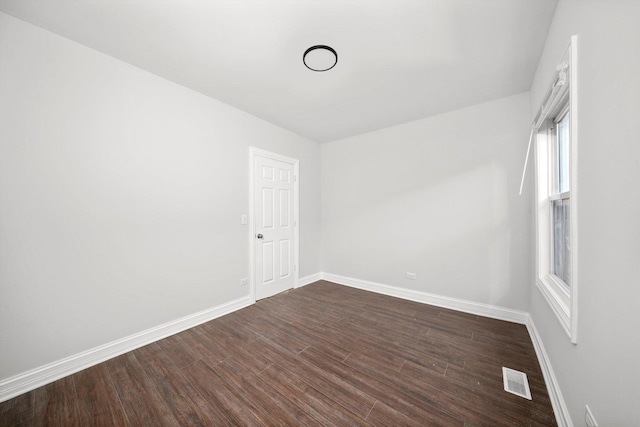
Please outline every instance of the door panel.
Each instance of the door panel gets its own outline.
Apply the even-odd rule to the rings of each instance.
[[[291,273],[290,269],[291,265],[291,242],[289,239],[280,240],[280,278],[283,279],[289,276]]]
[[[262,245],[262,284],[265,285],[269,284],[274,281],[274,277],[275,255],[273,242],[264,242]]]
[[[262,187],[262,225],[263,229],[272,229],[274,221],[273,220],[275,215],[274,206],[274,188],[266,188]]]
[[[255,228],[254,233],[255,239],[255,273],[256,299],[264,298],[294,287],[294,259],[293,255],[294,227],[294,213],[293,209],[294,201],[294,164],[259,156],[255,156],[254,161],[254,206]]]
[[[280,215],[280,227],[285,227],[283,228],[289,227],[291,218],[290,205],[290,199],[291,191],[284,189],[279,189]]]
[[[263,173],[263,178],[266,180],[273,180],[274,178],[274,168],[270,166],[263,165],[262,169]]]

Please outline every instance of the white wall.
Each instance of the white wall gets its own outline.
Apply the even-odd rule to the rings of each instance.
[[[322,269],[326,272],[456,298],[521,310],[528,309],[531,266],[530,232],[531,200],[518,196],[522,165],[529,133],[529,97],[526,93],[394,127],[322,145],[322,200],[323,252]],[[405,272],[417,273],[416,281],[405,279]]]
[[[190,90],[14,18],[0,12],[0,380],[59,359],[248,294],[248,287],[239,287],[241,277],[248,277],[248,229],[240,223],[240,215],[248,213],[248,147],[252,145],[300,159],[301,181],[301,277],[319,271],[320,192],[319,145]]]
[[[252,145],[301,159],[301,276],[323,271],[441,295],[531,311],[576,425],[583,425],[584,404],[589,404],[601,425],[630,426],[637,418],[633,409],[640,395],[632,380],[640,378],[640,336],[635,329],[640,289],[640,143],[640,57],[636,52],[640,33],[640,1],[560,1],[531,92],[457,111],[320,146],[223,104],[97,52],[0,13],[0,380],[58,359],[245,295],[249,290],[238,286],[239,278],[248,276],[247,229],[239,223],[239,215],[248,212],[248,145]],[[529,123],[546,92],[554,69],[573,33],[580,36],[579,63],[579,209],[579,345],[572,345],[532,281],[532,180],[524,187],[528,197],[517,194]],[[416,282],[404,278],[406,271],[418,273]],[[322,236],[320,232],[320,187],[322,183]],[[322,240],[323,258],[320,264],[318,241]]]
[[[556,65],[569,43],[570,36],[577,33],[579,38],[578,57],[579,134],[578,146],[578,226],[579,286],[578,345],[572,345],[537,288],[532,286],[531,314],[539,330],[575,425],[584,425],[584,405],[589,404],[600,426],[625,426],[638,425],[639,415],[637,409],[640,393],[636,383],[640,378],[640,335],[637,328],[640,298],[640,57],[638,49],[640,38],[640,1],[561,1],[558,6],[532,88],[532,111],[536,111],[544,97]]]

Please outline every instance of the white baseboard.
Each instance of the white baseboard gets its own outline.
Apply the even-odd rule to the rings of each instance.
[[[382,284],[323,272],[320,273],[321,279],[339,284],[386,295],[473,314],[484,316],[526,325],[540,364],[557,421],[559,427],[573,427],[573,423],[548,357],[539,334],[529,313],[521,311],[438,295],[397,287]]]
[[[573,423],[570,414],[563,397],[556,377],[545,349],[541,338],[530,315],[529,315],[526,325],[539,361],[556,418],[557,423],[559,427],[573,427]]]
[[[246,307],[252,304],[250,296],[241,298],[176,320],[86,351],[32,370],[4,380],[0,382],[0,403],[49,383],[130,351],[206,322]],[[539,360],[559,427],[574,427],[571,418],[540,336],[529,313],[480,303],[437,295],[328,273],[320,272],[299,279],[296,288],[302,287],[320,280],[327,280],[338,284],[395,297],[478,315],[509,321],[526,325]]]
[[[322,280],[322,273],[314,273],[316,274],[309,275],[298,279],[298,282],[295,288],[299,288],[315,282],[321,280]]]
[[[19,395],[107,360],[169,336],[230,313],[248,306],[252,304],[250,297],[246,296],[242,298],[193,314],[97,347],[6,379],[0,382],[0,402],[8,400]]]
[[[526,312],[491,305],[459,299],[403,288],[327,273],[322,272],[321,275],[322,279],[339,284],[404,299],[468,313],[512,322],[526,325],[530,315]]]

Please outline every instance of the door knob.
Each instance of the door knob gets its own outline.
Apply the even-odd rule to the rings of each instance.
[[[257,237],[259,239],[263,239],[264,236],[261,234],[257,234],[256,238]]]

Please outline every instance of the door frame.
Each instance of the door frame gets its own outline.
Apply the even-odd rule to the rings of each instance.
[[[293,239],[293,267],[294,271],[293,288],[297,288],[299,279],[299,171],[299,160],[251,146],[249,148],[249,228],[248,232],[249,244],[249,276],[250,296],[252,305],[256,302],[256,290],[255,275],[256,262],[255,257],[256,241],[254,196],[255,188],[254,176],[255,158],[260,157],[285,162],[293,165],[294,175],[294,185],[293,218],[294,222]]]

